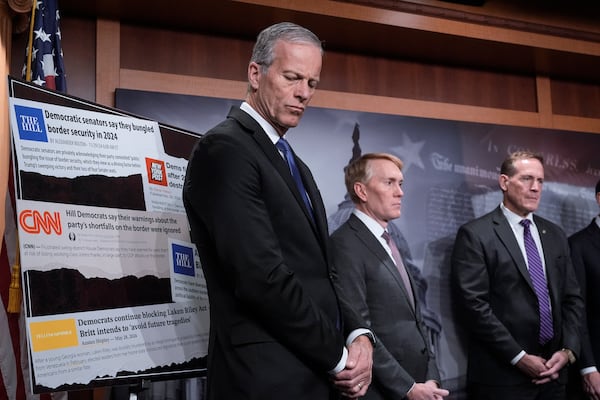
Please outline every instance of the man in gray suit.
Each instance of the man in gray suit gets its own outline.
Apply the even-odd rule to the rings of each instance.
[[[382,153],[369,153],[348,164],[345,171],[345,184],[355,207],[348,220],[331,235],[334,263],[342,290],[350,302],[370,326],[377,339],[373,355],[373,379],[364,399],[443,399],[449,391],[439,388],[439,374],[423,322],[418,299],[414,294],[412,280],[396,247],[390,239],[387,229],[390,221],[400,216],[403,178],[401,161],[393,155]]]
[[[569,241],[572,259],[586,307],[585,323],[582,328],[582,334],[581,355],[575,367],[581,377],[573,383],[572,387],[578,387],[581,382],[586,393],[591,399],[600,399],[600,374],[598,367],[600,360],[600,295],[597,290],[600,283],[600,215],[596,215],[588,226],[569,237]],[[600,180],[596,183],[595,192],[596,201],[600,207]]]
[[[499,185],[503,193],[503,201],[493,211],[460,227],[457,234],[451,258],[451,275],[459,304],[465,319],[464,323],[470,334],[467,375],[468,390],[473,400],[556,400],[565,398],[566,365],[573,362],[579,351],[580,342],[579,337],[580,321],[583,315],[583,304],[569,254],[567,238],[560,227],[534,214],[539,205],[544,178],[543,157],[529,152],[516,152],[505,159],[500,170]]]

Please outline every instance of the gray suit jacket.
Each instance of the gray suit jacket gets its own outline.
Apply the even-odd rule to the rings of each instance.
[[[410,304],[397,268],[379,241],[355,215],[351,215],[349,219],[337,230],[331,236],[334,264],[345,296],[367,322],[378,340],[374,350],[373,381],[364,399],[402,399],[415,382],[423,382],[431,379],[439,381],[440,377],[422,319],[418,301],[414,311]]]
[[[579,331],[583,310],[583,304],[569,254],[568,241],[561,228],[547,220],[534,215],[534,221],[540,234],[544,255],[553,315],[554,339],[543,348],[538,343],[539,322],[538,301],[527,269],[526,262],[511,228],[501,209],[497,208],[491,212],[462,226],[457,233],[451,260],[452,276],[458,304],[462,307],[464,322],[471,335],[469,344],[467,377],[469,382],[477,382],[485,384],[512,385],[530,382],[532,380],[510,362],[521,351],[546,357],[564,347],[579,353],[580,344]],[[565,383],[567,368],[562,368],[560,382]]]

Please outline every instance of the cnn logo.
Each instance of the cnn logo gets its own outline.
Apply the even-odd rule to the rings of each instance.
[[[24,231],[31,234],[38,234],[42,232],[49,235],[53,231],[58,235],[62,235],[62,226],[59,212],[50,213],[49,211],[40,212],[36,210],[23,210],[19,216],[19,224]]]

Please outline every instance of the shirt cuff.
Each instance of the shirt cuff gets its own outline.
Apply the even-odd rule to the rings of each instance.
[[[343,349],[342,357],[337,364],[332,370],[328,371],[328,374],[335,375],[344,370],[348,356],[348,351],[346,347],[350,346],[350,345],[358,336],[365,335],[369,338],[374,346],[375,340],[374,335],[370,330],[363,328],[359,328],[352,331],[348,336],[346,341],[346,345]]]
[[[348,335],[346,342],[346,347],[350,346],[350,345],[358,336],[365,335],[370,339],[373,345],[375,344],[375,339],[373,334],[369,329],[363,328],[359,328],[354,330]]]
[[[331,370],[327,372],[331,375],[336,375],[340,372],[344,370],[348,356],[348,352],[346,348],[347,347],[343,347],[343,351],[342,356],[338,364]]]
[[[517,364],[526,354],[526,353],[523,349],[520,353],[511,360],[511,363],[513,366]]]
[[[597,372],[597,368],[594,366],[590,366],[592,367],[587,367],[580,370],[581,377],[582,376],[583,376],[593,372]]]

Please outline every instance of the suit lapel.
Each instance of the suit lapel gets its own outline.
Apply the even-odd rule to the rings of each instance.
[[[237,120],[251,135],[293,194],[295,198],[315,232],[320,238],[322,243],[327,237],[327,229],[325,213],[323,208],[321,199],[315,184],[306,165],[294,154],[302,178],[315,211],[315,219],[318,226],[317,228],[306,207],[286,162],[268,136],[256,121],[245,112],[237,108],[232,108],[229,114],[229,116]]]
[[[496,234],[507,249],[511,256],[519,272],[526,281],[535,294],[535,291],[527,267],[526,261],[519,246],[514,233],[500,207],[497,207],[492,217]]]
[[[391,258],[386,250],[379,241],[368,228],[364,225],[361,220],[352,213],[348,221],[350,226],[355,232],[358,238],[364,243],[366,248],[374,254],[380,261],[386,269],[393,277],[403,294],[410,308],[413,312],[418,308],[416,295],[414,296],[415,306],[414,310],[410,304],[410,303],[406,289],[396,265]],[[414,286],[411,275],[408,273],[413,292],[414,290]]]
[[[318,233],[323,241],[328,241],[328,231],[326,214],[321,195],[308,166],[299,158],[294,154],[294,156],[309,198],[313,209],[313,215]],[[313,220],[308,213],[301,198],[299,198],[299,193],[297,197],[301,203],[306,215],[312,222]]]
[[[549,234],[549,230],[546,225],[545,221],[538,218],[534,215],[533,217],[538,230],[542,246],[547,281],[550,294],[553,300],[552,304],[556,304],[560,300],[556,298],[555,299],[554,294],[561,293],[559,286],[558,288],[559,283],[557,277],[561,275],[556,270],[557,266],[554,261],[557,256],[554,251],[555,247],[555,241],[553,236]]]
[[[595,248],[600,250],[600,227],[596,224],[595,217],[587,228],[587,233],[591,236],[591,240],[590,241]]]

